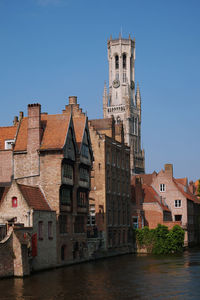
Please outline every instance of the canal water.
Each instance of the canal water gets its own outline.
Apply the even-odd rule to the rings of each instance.
[[[16,279],[4,279],[0,280],[0,299],[3,300],[97,300],[126,300],[139,299],[143,300],[148,299],[193,299],[197,300],[200,299],[200,249],[196,250],[186,251],[180,256],[170,256],[164,257],[146,256],[126,255],[98,261],[76,265],[38,273],[24,279],[14,278]]]

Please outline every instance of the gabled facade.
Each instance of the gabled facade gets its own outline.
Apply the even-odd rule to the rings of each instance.
[[[18,239],[18,243],[14,242],[11,249],[14,253],[18,253],[18,257],[13,260],[13,264],[16,265],[14,269],[14,275],[22,276],[30,273],[31,270],[36,270],[54,267],[57,265],[57,254],[56,231],[56,213],[51,209],[44,196],[40,188],[36,187],[18,184],[16,181],[13,181],[10,187],[1,187],[0,210],[0,219],[1,229],[4,229],[4,236],[1,237],[6,241],[9,239],[17,239],[16,233],[21,231],[24,235],[24,238]],[[13,230],[11,235],[11,229]],[[27,243],[24,242],[26,239]],[[24,269],[25,266],[26,272]]]
[[[86,230],[88,207],[88,196],[90,188],[90,173],[93,157],[86,116],[74,101],[78,101],[76,97],[69,97],[69,102],[62,114],[50,115],[46,113],[41,113],[41,104],[32,104],[28,105],[28,116],[22,118],[19,124],[17,136],[13,148],[12,157],[13,171],[12,175],[17,183],[41,188],[52,210],[56,210],[57,222],[56,228],[57,238],[57,264],[60,265],[82,259],[87,259],[87,235]]]

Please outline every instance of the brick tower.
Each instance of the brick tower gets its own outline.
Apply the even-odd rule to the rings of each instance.
[[[131,174],[139,174],[145,172],[145,163],[144,150],[141,149],[141,98],[138,84],[135,91],[135,39],[131,39],[130,34],[128,39],[123,39],[120,34],[119,39],[112,39],[112,35],[107,43],[109,68],[109,90],[107,93],[106,82],[104,86],[103,101],[103,110],[104,118],[110,117],[113,115],[116,122],[123,121],[125,142],[130,146],[131,152],[130,158]]]

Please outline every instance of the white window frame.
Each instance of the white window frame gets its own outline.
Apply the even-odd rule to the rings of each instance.
[[[12,148],[13,143],[14,145],[14,139],[10,139],[12,140],[5,140],[5,150],[11,150]]]
[[[160,186],[160,192],[165,192],[166,190],[166,185],[163,183],[161,183]]]
[[[174,204],[175,208],[181,208],[182,206],[182,201],[180,199],[176,199],[175,201],[174,199]]]

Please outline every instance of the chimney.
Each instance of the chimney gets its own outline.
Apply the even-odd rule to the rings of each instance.
[[[21,110],[19,113],[19,120],[20,122],[23,118],[24,114]]]
[[[13,122],[14,127],[18,122],[18,118],[19,117],[15,116]]]
[[[165,164],[164,168],[165,166],[165,172],[168,173],[172,178],[173,176],[173,165],[171,164]]]
[[[36,151],[40,148],[41,127],[41,105],[37,103],[35,104],[29,104],[28,107],[28,131],[27,150],[28,152],[32,152],[32,153]]]
[[[69,96],[69,105],[77,105],[77,96]]]

